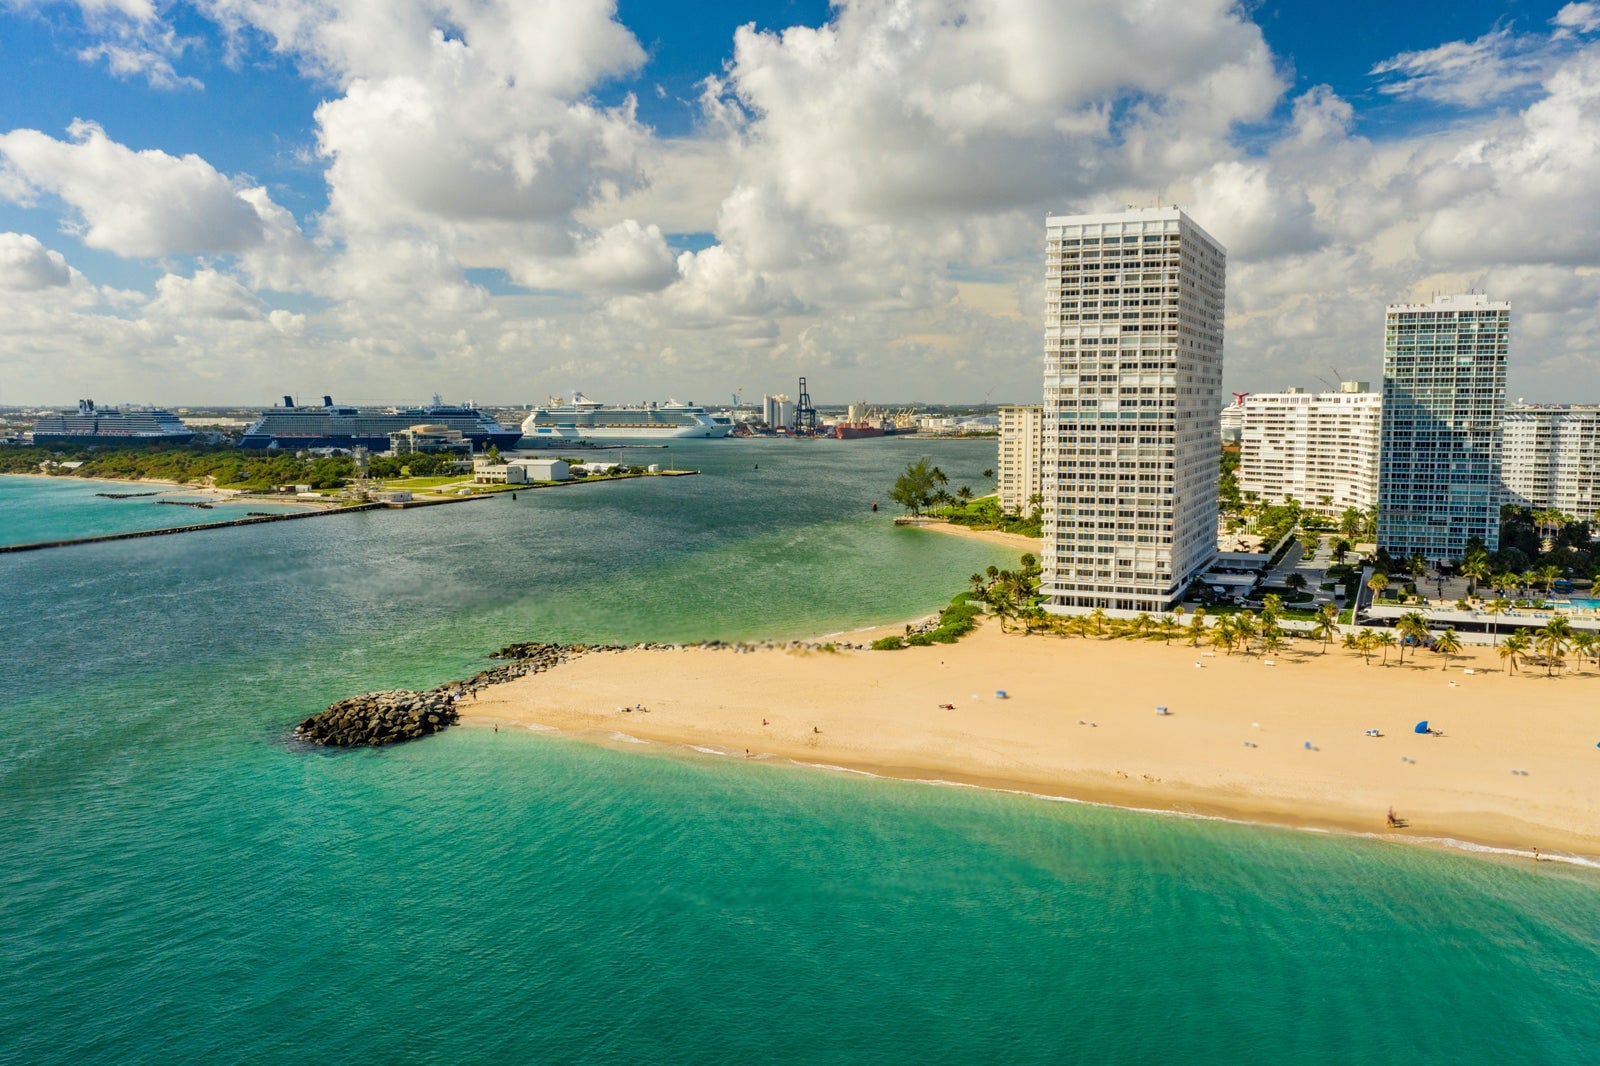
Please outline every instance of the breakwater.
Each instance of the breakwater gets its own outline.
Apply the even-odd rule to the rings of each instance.
[[[401,510],[490,499],[495,494],[475,494],[470,496],[419,499],[391,502],[383,501],[276,514],[249,511],[244,518],[205,523],[11,545],[0,545],[0,553],[23,552],[202,531],[377,510]],[[185,503],[180,505],[210,508],[210,504]]]
[[[371,692],[341,699],[301,722],[293,731],[294,737],[327,747],[383,746],[431,735],[459,722],[460,703],[488,687],[541,672],[588,654],[636,650],[679,651],[692,647],[743,653],[774,649],[827,652],[870,649],[865,644],[825,641],[796,641],[731,642],[712,640],[688,643],[651,643],[594,645],[533,642],[515,643],[490,654],[490,658],[511,661],[481,671],[465,679],[447,682],[425,691],[389,690]]]
[[[274,522],[306,519],[338,514],[371,510],[386,506],[377,502],[337,508],[277,514],[258,514],[239,519],[208,523],[134,531],[14,545],[0,545],[0,553],[12,553],[169,535]]]

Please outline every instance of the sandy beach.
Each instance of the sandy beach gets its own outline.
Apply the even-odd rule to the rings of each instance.
[[[1455,658],[1449,670],[1431,653],[1397,666],[1303,640],[1269,658],[1145,642],[1003,634],[992,620],[956,645],[879,652],[783,650],[637,650],[592,654],[550,671],[489,689],[463,709],[467,724],[550,727],[604,744],[626,737],[744,757],[848,768],[888,776],[1010,789],[1123,806],[1422,840],[1453,840],[1521,852],[1600,857],[1600,677],[1591,670],[1547,679],[1540,668],[1508,676],[1489,649]],[[1423,717],[1445,735],[1417,735],[1412,728]],[[1404,825],[1389,829],[1385,815],[1391,806]]]
[[[975,540],[980,540],[1014,548],[1020,553],[1033,553],[1037,558],[1042,548],[1042,541],[1038,538],[992,529],[976,529],[938,519],[923,518],[919,519],[902,519],[897,522],[903,526],[930,530]]]

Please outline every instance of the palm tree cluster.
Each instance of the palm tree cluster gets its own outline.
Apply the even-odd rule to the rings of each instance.
[[[999,620],[1002,631],[1007,631],[1006,620],[1014,618],[1022,622],[1025,633],[1049,626],[1049,617],[1040,605],[1039,586],[1041,568],[1036,557],[1029,552],[1021,556],[1019,570],[1003,570],[991,564],[983,574],[975,573],[969,577],[973,598],[987,604]]]
[[[1493,643],[1509,673],[1515,673],[1536,652],[1551,676],[1564,667],[1566,655],[1575,652],[1581,662],[1591,658],[1600,669],[1600,635],[1587,630],[1576,630],[1565,617],[1554,617],[1538,630],[1517,629],[1500,642],[1497,637]],[[1428,628],[1425,616],[1419,612],[1409,612],[1396,620],[1393,630],[1366,628],[1345,633],[1343,647],[1360,653],[1368,664],[1373,652],[1382,652],[1381,664],[1386,666],[1389,649],[1398,647],[1399,661],[1403,662],[1406,648],[1427,646],[1444,657],[1443,670],[1462,649],[1461,639],[1451,628],[1433,635]]]

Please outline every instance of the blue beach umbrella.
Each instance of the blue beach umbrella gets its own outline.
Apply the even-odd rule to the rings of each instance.
[[[1425,734],[1429,732],[1429,722],[1425,720],[1417,723],[1413,731],[1418,734]]]

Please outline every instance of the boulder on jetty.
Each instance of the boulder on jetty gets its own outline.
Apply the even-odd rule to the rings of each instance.
[[[335,702],[324,711],[309,717],[296,728],[295,735],[301,739],[329,746],[351,746],[384,745],[431,735],[457,722],[459,717],[452,694],[441,689],[423,693],[405,690],[389,690],[359,695]]]

